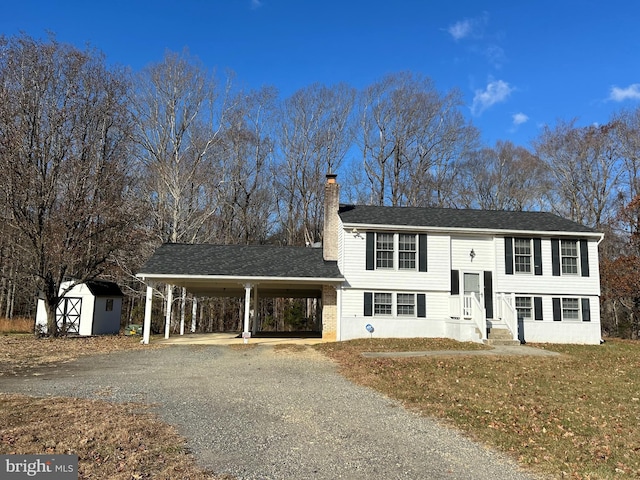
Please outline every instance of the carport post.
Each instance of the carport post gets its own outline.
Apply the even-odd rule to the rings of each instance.
[[[244,284],[245,291],[245,295],[244,316],[244,322],[243,335],[244,343],[248,343],[248,339],[250,334],[250,327],[249,323],[250,315],[250,308],[251,292],[252,284]]]
[[[196,329],[196,325],[197,305],[197,298],[194,296],[192,300],[192,312],[191,327],[190,329],[191,333],[195,333]]]
[[[153,287],[149,284],[147,284],[146,291],[146,298],[144,319],[143,330],[143,344],[149,344],[150,336],[151,313],[152,311]]]
[[[171,320],[173,295],[173,285],[167,285],[167,299],[165,323],[165,333],[164,338],[167,339],[169,338],[170,324]]]

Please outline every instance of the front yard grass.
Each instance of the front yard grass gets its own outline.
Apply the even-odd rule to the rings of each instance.
[[[512,455],[521,465],[534,471],[558,478],[640,478],[640,342],[612,340],[599,346],[537,345],[564,354],[558,357],[472,356],[449,356],[402,358],[364,358],[361,353],[367,351],[416,351],[421,343],[423,350],[434,350],[478,348],[472,344],[458,344],[445,340],[384,340],[358,341],[317,345],[318,349],[337,361],[343,374],[354,382],[373,388],[426,415],[434,416],[461,430],[471,437]]]

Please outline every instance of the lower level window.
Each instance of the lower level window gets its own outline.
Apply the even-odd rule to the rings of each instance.
[[[518,320],[532,320],[532,306],[531,297],[515,297],[515,306]]]
[[[392,293],[374,293],[374,315],[392,315]]]
[[[406,315],[415,316],[415,294],[403,294],[399,293],[397,296],[397,316]]]
[[[580,320],[579,298],[562,298],[562,318],[565,320]]]

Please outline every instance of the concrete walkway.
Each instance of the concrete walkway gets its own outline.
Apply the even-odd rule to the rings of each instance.
[[[497,355],[506,356],[545,356],[549,357],[562,355],[560,353],[523,345],[516,346],[495,346],[491,349],[483,350],[440,350],[428,351],[406,352],[365,352],[361,354],[368,358],[400,358],[430,356],[493,356]]]

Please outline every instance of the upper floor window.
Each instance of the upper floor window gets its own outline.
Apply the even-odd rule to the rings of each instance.
[[[366,237],[366,270],[385,269],[411,270],[423,272],[427,272],[427,235],[423,234],[405,233],[393,233],[367,232]]]
[[[532,256],[531,239],[519,238],[514,238],[514,260],[515,272],[520,273],[531,273]]]
[[[542,262],[542,242],[540,238],[524,238],[504,237],[505,251],[505,274],[510,275],[517,273],[525,273],[539,275],[543,275]]]
[[[561,266],[562,274],[578,274],[578,242],[575,240],[561,240],[560,246]]]
[[[399,269],[411,269],[415,270],[416,266],[416,236],[412,234],[399,234]]]
[[[394,266],[393,260],[394,254],[394,234],[378,233],[376,236],[376,268],[393,268]]]

